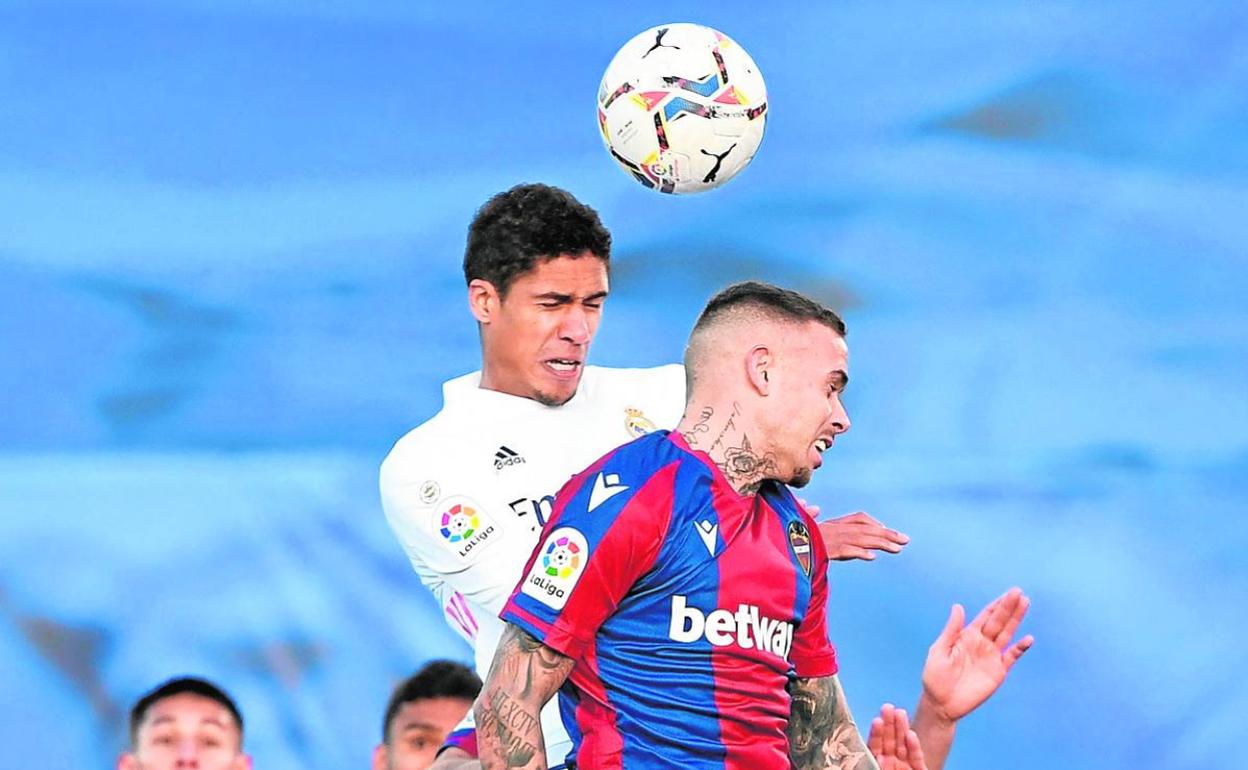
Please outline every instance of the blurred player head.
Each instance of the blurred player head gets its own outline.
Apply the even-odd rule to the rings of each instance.
[[[388,703],[383,722],[383,740],[374,751],[373,770],[422,770],[432,764],[441,745],[453,728],[465,717],[481,687],[481,681],[471,669],[458,663],[442,660],[431,662],[396,687]]]
[[[848,381],[848,354],[843,321],[835,312],[798,293],[769,284],[751,281],[732,285],[714,296],[703,310],[691,334],[685,357],[690,410],[714,403],[722,413],[740,412],[733,425],[748,439],[748,448],[725,457],[725,463],[749,471],[765,466],[765,476],[798,487],[808,483],[814,470],[822,464],[820,455],[851,425],[840,396]]]
[[[172,770],[176,768],[203,770],[246,770],[251,767],[251,758],[242,752],[243,724],[241,713],[232,699],[214,684],[199,678],[183,677],[167,681],[140,698],[131,709],[129,727],[130,748],[118,761],[118,770]]]
[[[538,184],[525,184],[496,195],[483,205],[470,225],[464,263],[470,309],[480,325],[483,357],[482,387],[536,400],[548,406],[559,405],[574,397],[608,290],[611,237],[594,210],[559,188]]]

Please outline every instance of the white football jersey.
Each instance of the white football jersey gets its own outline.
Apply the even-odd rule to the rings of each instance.
[[[675,429],[684,410],[685,382],[683,366],[671,365],[646,369],[586,367],[575,396],[563,406],[549,407],[530,399],[480,388],[480,371],[444,383],[444,406],[437,415],[399,439],[383,463],[379,480],[386,518],[420,578],[442,604],[449,624],[474,646],[477,668],[484,680],[504,625],[497,617],[517,583],[553,505],[555,493],[574,475],[614,448],[658,428]],[[542,714],[551,765],[561,761],[569,746],[553,699]]]

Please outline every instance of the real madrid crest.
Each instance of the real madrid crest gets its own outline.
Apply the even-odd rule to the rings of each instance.
[[[634,438],[638,438],[656,430],[655,424],[644,415],[641,410],[629,407],[625,409],[626,415],[625,425],[627,433]]]
[[[794,554],[805,575],[809,577],[811,573],[811,539],[807,529],[803,523],[795,521],[788,525],[788,538]]]
[[[419,487],[419,498],[422,503],[427,504],[431,504],[440,496],[440,488],[437,482],[432,480],[427,480]]]

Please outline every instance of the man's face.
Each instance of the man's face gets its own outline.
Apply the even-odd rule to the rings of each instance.
[[[767,408],[772,450],[776,455],[779,480],[795,487],[805,486],[822,462],[821,453],[831,447],[836,436],[848,430],[851,422],[841,400],[849,378],[847,346],[843,337],[824,325],[811,322],[786,331],[772,379],[776,398]]]
[[[423,770],[433,764],[438,750],[451,731],[464,717],[473,704],[470,700],[451,697],[435,697],[404,703],[388,727],[388,741],[377,749],[374,758],[374,770]]]
[[[245,770],[251,766],[250,759],[241,752],[241,737],[238,725],[229,711],[215,700],[191,693],[182,693],[158,701],[150,707],[138,731],[133,751],[123,755],[118,764],[119,770],[173,770],[182,768],[200,770]]]
[[[482,327],[487,382],[483,380],[483,387],[535,400],[550,406],[563,404],[575,395],[584,367],[590,344],[597,330],[608,289],[608,274],[604,261],[588,253],[578,257],[561,256],[538,261],[532,270],[516,278]]]

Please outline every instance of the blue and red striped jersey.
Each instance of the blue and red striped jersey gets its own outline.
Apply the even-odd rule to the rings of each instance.
[[[826,626],[826,554],[816,526],[785,485],[767,481],[754,496],[740,496],[706,454],[692,450],[679,434],[659,431],[620,447],[574,478],[560,491],[549,523],[501,617],[577,662],[560,696],[577,766],[596,770],[668,768],[742,770],[788,767],[789,677],[828,677],[838,670]]]

